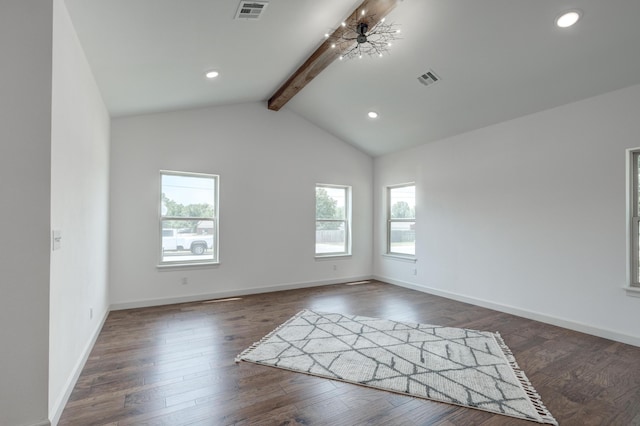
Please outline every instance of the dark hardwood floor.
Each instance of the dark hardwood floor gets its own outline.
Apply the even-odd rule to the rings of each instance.
[[[247,296],[235,300],[199,302],[111,312],[62,415],[60,425],[219,425],[238,424],[279,425],[530,425],[534,423],[484,412],[381,391],[248,363],[234,364],[236,355],[290,317],[304,308],[499,332],[551,412],[561,425],[640,425],[640,348],[627,345],[494,311],[382,283],[374,281],[368,284],[331,286]]]

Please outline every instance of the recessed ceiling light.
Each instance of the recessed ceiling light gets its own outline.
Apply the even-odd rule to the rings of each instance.
[[[216,71],[213,70],[208,72],[204,75],[209,79],[213,79],[219,76],[219,72],[217,71]]]
[[[378,113],[374,111],[370,111],[369,113],[368,111],[368,117],[372,119],[375,119],[379,117]]]
[[[571,11],[566,11],[561,14],[556,20],[556,25],[561,28],[566,28],[571,26],[578,22],[581,17],[581,12],[577,10],[569,10]]]

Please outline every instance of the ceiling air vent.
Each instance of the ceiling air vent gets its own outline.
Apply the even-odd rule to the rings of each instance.
[[[434,71],[430,69],[422,75],[418,77],[418,79],[422,84],[426,86],[430,86],[440,81],[440,77],[439,77],[433,72]]]
[[[235,19],[241,19],[256,20],[260,18],[262,13],[269,3],[265,1],[241,1],[236,15]]]

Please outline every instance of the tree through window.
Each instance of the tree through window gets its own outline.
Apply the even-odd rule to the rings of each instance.
[[[387,188],[387,254],[415,257],[415,226],[416,222],[415,217],[415,184],[405,184],[407,185],[392,186]]]
[[[161,171],[161,203],[160,207],[161,265],[178,264],[209,263],[218,263],[218,176],[214,175],[179,172]]]
[[[318,184],[316,187],[316,237],[315,252],[316,256],[327,256],[346,255],[350,254],[350,220],[351,216],[350,211],[350,187],[346,186],[330,185],[322,185]]]

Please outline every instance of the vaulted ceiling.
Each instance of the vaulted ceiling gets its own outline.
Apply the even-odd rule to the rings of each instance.
[[[374,156],[433,141],[628,86],[640,83],[640,0],[402,0],[386,18],[402,28],[402,39],[395,42],[388,55],[332,62],[283,107],[302,116],[332,134]],[[333,31],[360,4],[362,0],[270,0],[259,20],[235,19],[240,0],[66,0],[69,12],[110,113],[114,117],[191,108],[260,101],[265,103],[323,42],[325,33]],[[567,9],[580,9],[583,18],[574,26],[563,30],[554,26],[555,17]],[[431,69],[441,78],[437,84],[425,87],[416,78]],[[214,80],[205,79],[204,72],[214,69],[221,74]],[[380,113],[376,120],[367,117],[369,110]]]

